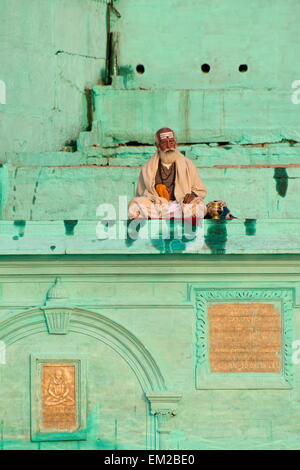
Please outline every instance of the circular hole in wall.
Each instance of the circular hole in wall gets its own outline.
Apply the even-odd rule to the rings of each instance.
[[[247,64],[241,64],[239,67],[239,71],[241,72],[245,72],[249,69],[248,68]]]
[[[202,64],[201,69],[203,73],[208,73],[210,70],[210,65],[208,64]]]
[[[137,73],[142,74],[145,72],[145,68],[142,64],[138,64],[136,67],[136,69]]]

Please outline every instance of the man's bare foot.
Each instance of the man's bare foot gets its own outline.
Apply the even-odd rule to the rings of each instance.
[[[134,220],[138,218],[139,218],[140,214],[141,214],[140,211],[137,211],[134,216],[129,217],[129,220]]]

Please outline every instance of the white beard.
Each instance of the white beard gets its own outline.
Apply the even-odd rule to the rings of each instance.
[[[171,164],[175,162],[179,157],[180,156],[180,152],[176,149],[173,151],[165,152],[159,149],[158,151],[158,155],[161,161],[166,164]]]

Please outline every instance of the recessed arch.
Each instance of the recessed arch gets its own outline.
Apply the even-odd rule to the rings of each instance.
[[[97,312],[81,308],[64,306],[59,308],[59,310],[71,313],[69,331],[72,332],[92,337],[106,344],[118,353],[129,365],[135,374],[144,392],[153,391],[165,391],[166,388],[164,379],[156,362],[150,353],[135,335],[121,325]],[[4,341],[7,347],[26,337],[42,333],[48,333],[43,307],[39,307],[20,312],[12,316],[11,314],[0,322],[0,329],[1,333],[0,340]],[[47,307],[47,311],[51,311],[52,307]],[[53,307],[56,311],[58,307]]]

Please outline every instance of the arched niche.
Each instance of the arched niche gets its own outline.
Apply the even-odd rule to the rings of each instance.
[[[43,332],[49,331],[50,323],[49,319],[52,317],[55,323],[55,316],[58,324],[59,318],[64,317],[68,328],[62,333],[61,326],[58,332],[53,331],[49,334],[66,334],[69,332],[74,332],[91,336],[103,342],[116,351],[129,365],[135,374],[144,392],[157,391],[165,391],[166,387],[164,379],[156,362],[152,356],[142,343],[128,330],[119,324],[97,312],[80,308],[68,307],[47,307],[43,308],[36,308],[24,311],[0,321],[0,329],[1,333],[0,338],[8,346],[22,338]]]
[[[56,338],[62,346],[69,335],[76,334],[98,341],[112,349],[130,368],[134,374],[143,392],[148,407],[150,403],[147,419],[147,448],[159,448],[157,433],[159,429],[155,416],[162,411],[157,409],[156,403],[162,400],[164,414],[170,399],[172,403],[171,407],[173,411],[174,394],[167,391],[164,379],[158,365],[150,353],[137,337],[121,325],[107,317],[97,312],[71,306],[45,306],[26,310],[13,315],[6,316],[0,323],[0,339],[5,343],[7,352],[16,345],[26,341],[32,344],[34,354],[38,356],[35,345],[39,336],[41,342],[44,338],[55,344]],[[68,356],[68,348],[59,350],[60,357]],[[40,354],[42,355],[46,352],[40,347]],[[52,351],[52,357],[55,352],[55,347]],[[177,393],[174,400],[178,401]]]

